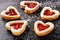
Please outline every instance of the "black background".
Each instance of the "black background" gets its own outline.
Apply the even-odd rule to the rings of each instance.
[[[39,37],[35,34],[33,29],[34,25],[34,22],[38,20],[42,20],[41,19],[39,16],[41,11],[43,7],[48,6],[49,6],[53,9],[59,10],[60,12],[60,1],[58,0],[34,0],[32,1],[37,1],[41,3],[42,3],[41,8],[38,8],[40,9],[36,12],[30,15],[25,13],[24,12],[20,7],[19,3],[22,1],[25,1],[23,0],[0,0],[0,12],[4,10],[9,6],[15,6],[20,13],[21,14],[21,18],[18,20],[22,20],[23,19],[28,21],[29,23],[29,24],[25,32],[21,35],[17,37],[12,35],[11,32],[7,31],[5,27],[6,22],[9,22],[7,20],[3,20],[1,16],[0,19],[0,40],[59,40],[60,38],[60,17],[56,20],[50,22],[54,23],[55,27],[53,31],[49,34],[48,35],[43,37]],[[43,21],[46,22],[48,21]]]

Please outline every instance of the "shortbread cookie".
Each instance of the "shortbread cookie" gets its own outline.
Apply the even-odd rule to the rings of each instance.
[[[2,18],[6,20],[14,20],[20,18],[20,14],[15,7],[11,6],[9,6],[6,10],[2,11],[1,14]]]
[[[20,3],[20,7],[26,10],[23,10],[27,13],[31,14],[32,13],[36,11],[37,9],[38,11],[39,5],[40,7],[39,2],[33,1],[21,1]]]
[[[49,7],[44,7],[41,12],[40,15],[41,19],[44,20],[50,21],[54,20],[58,18],[60,14],[59,11],[55,10],[51,10],[53,9]]]
[[[54,27],[54,24],[50,22],[44,23],[41,21],[36,21],[34,24],[34,30],[36,34],[36,35],[40,36],[44,36],[48,34],[52,31],[53,31]]]
[[[28,24],[26,20],[18,20],[16,21],[11,21],[7,23],[6,24],[6,29],[12,32],[13,35],[18,36],[22,34],[26,29],[26,27]]]

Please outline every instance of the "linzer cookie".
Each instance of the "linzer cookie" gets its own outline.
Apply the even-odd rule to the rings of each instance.
[[[22,34],[26,29],[26,27],[28,24],[26,20],[18,20],[16,21],[11,21],[7,23],[6,24],[6,29],[12,32],[13,35],[18,36]]]
[[[44,7],[41,12],[40,15],[41,19],[43,20],[50,21],[54,20],[58,18],[60,14],[59,11],[55,10],[51,10],[53,9],[49,7]]]
[[[6,20],[14,20],[20,18],[20,14],[15,7],[11,6],[9,6],[6,10],[2,11],[1,14],[2,18]]]
[[[50,22],[44,23],[41,21],[36,21],[34,24],[34,31],[36,34],[36,35],[40,36],[44,36],[48,34],[52,31],[53,31],[54,27],[54,24]]]
[[[20,7],[26,10],[23,11],[30,14],[36,11],[37,9],[38,11],[39,5],[40,7],[39,2],[33,1],[21,1],[20,3]]]

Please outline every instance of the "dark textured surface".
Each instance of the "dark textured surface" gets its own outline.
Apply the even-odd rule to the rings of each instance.
[[[45,6],[49,6],[54,9],[56,9],[60,11],[60,1],[58,0],[35,0],[33,1],[37,1],[41,3],[42,3],[42,5],[40,9],[36,12],[33,14],[29,15],[24,13],[22,9],[19,7],[19,2],[22,0],[0,0],[0,13],[3,9],[4,10],[9,6],[15,6],[20,13],[21,14],[21,18],[18,20],[24,19],[28,21],[29,23],[29,25],[24,33],[20,36],[16,37],[11,34],[11,32],[7,31],[5,27],[6,22],[9,22],[5,20],[3,20],[0,16],[0,40],[60,40],[60,18],[56,19],[58,20],[52,21],[50,21],[54,23],[55,27],[53,31],[49,34],[47,36],[41,37],[36,36],[33,29],[34,25],[33,27],[35,21],[37,20],[41,20],[39,16],[41,9]],[[45,22],[45,21],[44,20],[44,22]]]

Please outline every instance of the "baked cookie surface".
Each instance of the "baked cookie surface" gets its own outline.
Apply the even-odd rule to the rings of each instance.
[[[30,14],[36,11],[36,9],[37,11],[40,5],[39,2],[35,1],[21,1],[20,3],[20,7],[24,9],[25,9],[24,12]]]
[[[6,24],[6,29],[12,32],[13,35],[18,36],[22,34],[26,29],[26,27],[28,24],[26,20],[17,20],[15,21],[11,21],[7,23]]]
[[[20,14],[15,7],[11,6],[9,6],[6,10],[2,11],[1,14],[2,18],[6,20],[13,20],[17,19],[21,17]]]
[[[34,24],[34,31],[36,34],[36,35],[40,36],[44,36],[50,33],[54,28],[54,24],[50,22],[44,23],[42,22],[44,21],[36,21]]]
[[[40,15],[41,19],[44,20],[49,21],[56,20],[59,16],[60,14],[58,10],[52,10],[52,8],[48,7],[44,7],[41,12]]]

